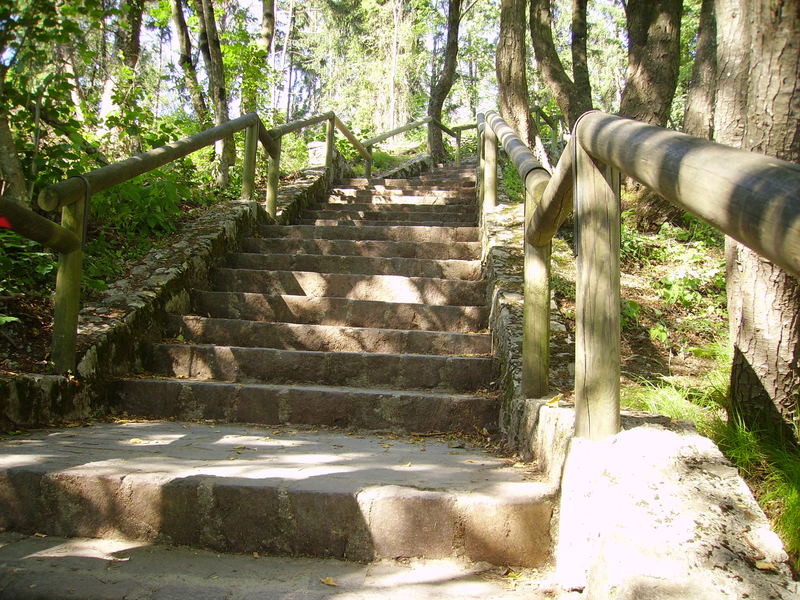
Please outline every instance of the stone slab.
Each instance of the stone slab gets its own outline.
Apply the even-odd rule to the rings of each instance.
[[[0,525],[6,529],[63,536],[118,537],[148,541],[161,540],[222,551],[327,556],[361,561],[402,556],[436,557],[449,556],[541,567],[549,557],[551,518],[555,492],[530,465],[515,464],[462,442],[443,438],[389,434],[382,436],[288,429],[158,422],[127,423],[31,433],[0,442]],[[488,503],[506,516],[499,522],[520,524],[506,544],[496,527],[480,517]],[[464,541],[493,538],[491,551]],[[428,507],[429,514],[417,514],[421,507]],[[535,523],[530,517],[533,511],[540,516]],[[386,520],[394,523],[388,536]]]

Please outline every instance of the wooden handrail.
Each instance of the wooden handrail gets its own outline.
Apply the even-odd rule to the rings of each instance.
[[[80,247],[80,240],[71,232],[47,218],[40,215],[13,201],[0,199],[0,216],[6,217],[10,223],[13,231],[27,238],[37,242],[57,252],[68,253]]]
[[[93,170],[79,177],[73,177],[45,188],[39,193],[38,203],[43,210],[52,211],[74,203],[85,196],[87,183],[91,194],[103,191],[210,145],[248,127],[258,123],[259,117],[255,112],[243,116],[176,141],[134,156],[122,161]]]
[[[365,159],[370,159],[371,157],[369,152],[367,149],[356,137],[342,122],[338,117],[334,117],[334,122],[337,129],[343,134]]]
[[[756,153],[730,147],[691,136],[604,113],[598,111],[584,114],[576,125],[576,136],[583,148],[592,156],[611,165],[760,254],[796,277],[800,275],[800,165]]]
[[[304,128],[318,124],[331,119],[335,117],[335,113],[331,111],[325,113],[304,119],[298,120],[270,129],[269,132],[273,138],[280,137],[287,134],[295,132]]]
[[[372,146],[389,138],[424,125],[432,121],[432,117],[426,117],[416,121],[414,121],[368,139],[363,142],[366,147]]]
[[[595,111],[583,114],[576,123],[574,132],[551,177],[502,119],[493,111],[476,117],[480,137],[488,141],[496,134],[525,183],[525,334],[523,340],[523,390],[529,395],[545,396],[547,389],[549,289],[541,290],[548,279],[550,239],[575,205],[578,234],[576,242],[579,264],[576,292],[576,435],[599,440],[619,431],[619,182],[621,173],[634,178],[662,196],[759,253],[795,276],[800,276],[800,165],[729,147],[651,125]],[[487,164],[481,180],[480,197],[493,194],[483,186],[493,184]]]

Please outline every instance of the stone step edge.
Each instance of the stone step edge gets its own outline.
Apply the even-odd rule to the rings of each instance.
[[[485,394],[387,388],[323,385],[318,383],[290,384],[230,382],[144,376],[137,378],[120,378],[110,384],[109,397],[117,414],[147,419],[200,420],[234,423],[251,423],[266,426],[328,427],[348,430],[436,434],[479,431],[491,434],[497,432],[499,405],[493,395]]]

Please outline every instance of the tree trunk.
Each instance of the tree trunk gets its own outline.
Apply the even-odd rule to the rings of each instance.
[[[587,6],[588,0],[573,0],[572,7],[572,34],[571,47],[573,78],[575,89],[575,93],[578,97],[591,99],[591,89],[588,66],[587,51]],[[589,106],[588,111],[591,107],[591,100],[589,100]]]
[[[714,107],[716,87],[716,24],[714,16],[714,0],[703,0],[700,15],[695,59],[692,72],[692,77],[686,99],[685,108],[683,130],[686,134],[708,139],[712,139],[714,128]]]
[[[573,51],[573,56],[578,56],[578,75],[573,69],[573,77],[581,81],[581,85],[577,85],[566,72],[559,58],[553,38],[551,24],[553,20],[551,0],[530,0],[530,30],[535,57],[545,83],[555,99],[570,129],[579,116],[592,108],[591,90],[588,84],[588,72],[584,75],[580,62],[581,56],[585,59],[586,29],[586,2],[582,0],[574,0],[573,5],[573,27],[578,26],[578,35],[573,34],[572,44],[580,46]]]
[[[800,108],[797,101],[800,84],[800,6],[793,0],[774,0],[768,3],[755,0],[716,0],[718,86],[715,115],[715,139],[720,142],[800,163]],[[800,392],[800,281],[731,239],[726,242],[730,330],[734,351],[731,379],[731,406],[733,413],[753,429],[777,429],[789,435],[798,431]]]
[[[662,127],[667,124],[677,83],[680,60],[680,25],[682,9],[682,0],[630,0],[625,4],[628,38],[628,68],[619,113],[624,116]]]
[[[185,84],[190,96],[195,116],[204,127],[208,122],[208,109],[205,98],[198,80],[196,70],[192,58],[192,47],[191,40],[184,16],[183,5],[183,0],[172,0],[172,17],[178,39],[180,51],[178,62],[183,71]]]
[[[428,107],[428,115],[433,118],[442,121],[442,114],[444,103],[451,89],[455,73],[458,49],[458,37],[461,13],[461,0],[448,0],[447,37],[444,53],[444,61],[441,73],[431,90]],[[428,129],[428,140],[429,150],[434,162],[439,162],[445,159],[446,155],[442,139],[442,132],[437,127],[430,125]]]
[[[212,0],[193,0],[199,21],[201,51],[206,62],[206,68],[209,81],[209,94],[214,106],[215,125],[219,125],[229,120],[229,113],[225,80],[225,76],[220,44]],[[229,166],[235,162],[235,152],[231,138],[219,141],[215,146],[219,161],[217,184],[221,187],[227,186],[229,179]]]
[[[531,117],[526,74],[525,37],[525,0],[501,0],[500,29],[496,53],[496,71],[500,113],[503,118],[529,148],[534,148],[536,133],[534,129],[535,125]]]
[[[30,202],[21,163],[18,156],[13,137],[6,115],[0,113],[0,174],[5,185],[0,191],[1,197],[13,200],[29,208]]]
[[[262,0],[262,18],[259,44],[264,54],[264,60],[266,61],[267,57],[270,53],[274,36],[275,28],[275,0]]]

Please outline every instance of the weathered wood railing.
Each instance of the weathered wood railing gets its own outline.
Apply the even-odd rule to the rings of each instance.
[[[59,252],[59,258],[54,305],[54,327],[51,359],[58,373],[74,370],[76,365],[76,347],[81,275],[85,231],[91,195],[105,190],[185,156],[241,131],[246,130],[242,169],[241,201],[254,200],[258,142],[262,144],[269,156],[265,209],[272,217],[276,215],[282,136],[326,121],[326,167],[330,167],[334,156],[335,128],[341,132],[365,160],[368,174],[371,166],[371,146],[379,141],[425,123],[432,123],[454,136],[454,132],[430,118],[407,125],[362,143],[332,111],[316,116],[267,129],[256,113],[251,113],[196,134],[47,187],[40,192],[38,202],[41,208],[48,211],[62,209],[61,226],[14,202],[0,200],[0,215],[8,221],[14,231]]]
[[[481,163],[479,178],[484,212],[491,212],[496,201],[497,139],[513,161],[525,186],[525,285],[523,355],[523,391],[528,398],[547,395],[549,359],[549,270],[551,237],[575,206],[577,265],[575,387],[576,436],[599,440],[617,433],[620,427],[619,404],[620,382],[620,301],[619,266],[620,220],[619,195],[620,173],[631,177],[777,264],[794,276],[800,276],[800,166],[778,159],[725,146],[658,127],[596,111],[586,113],[578,119],[571,138],[552,174],[548,173],[495,111],[478,116]]]
[[[432,125],[455,139],[457,144],[455,161],[460,162],[460,153],[461,131],[466,128],[475,127],[471,124],[452,129],[445,126],[438,120],[429,116],[424,118],[401,126],[368,139],[363,142],[363,144],[369,154],[366,162],[365,171],[365,177],[371,177],[372,155],[373,147],[377,144],[399,134],[427,125],[429,129]]]

